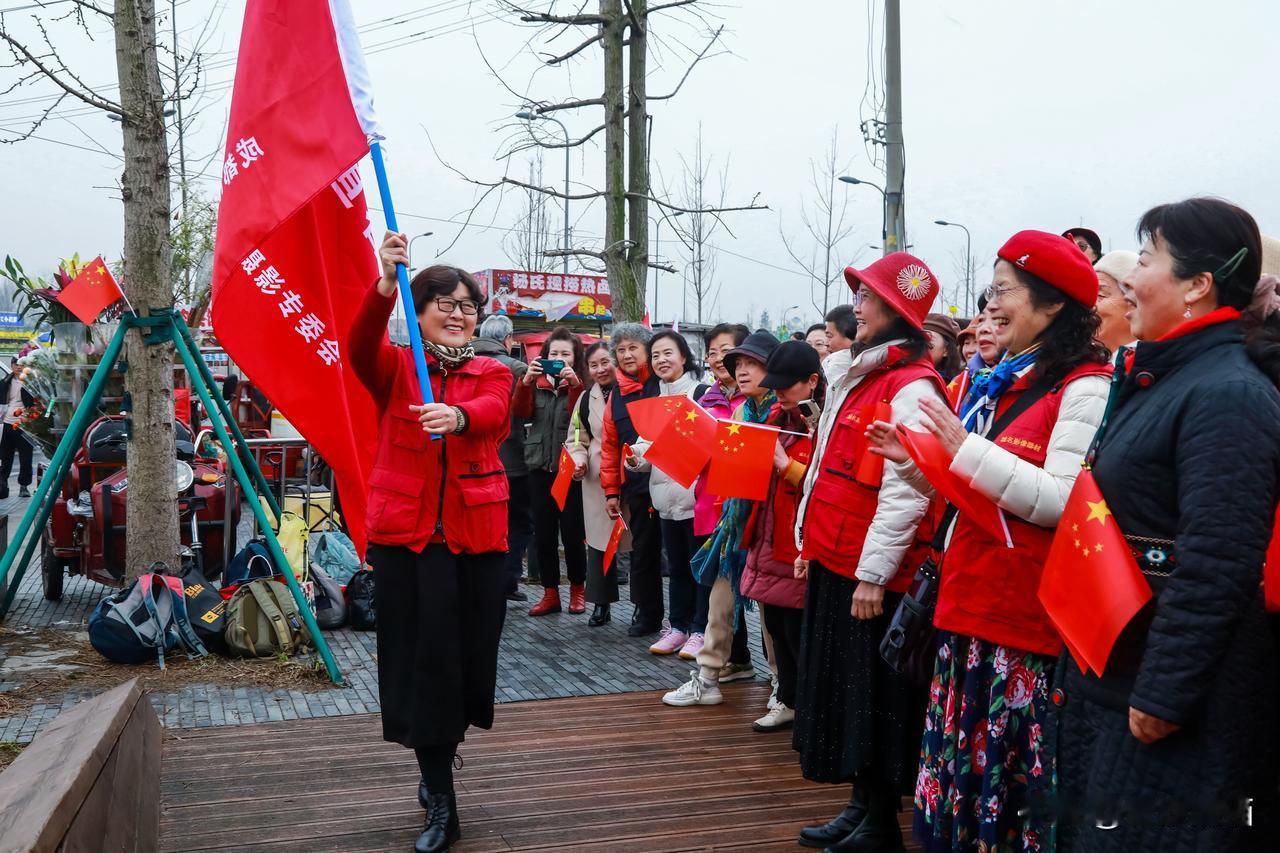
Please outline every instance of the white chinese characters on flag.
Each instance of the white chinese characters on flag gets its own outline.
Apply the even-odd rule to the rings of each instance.
[[[358,164],[377,130],[354,26],[344,0],[302,3],[285,0],[255,0],[246,6],[224,156],[213,280],[212,323],[218,339],[232,359],[335,470],[344,519],[361,554],[364,550],[365,485],[376,442],[376,412],[371,398],[347,364],[344,353],[351,317],[378,273]]]

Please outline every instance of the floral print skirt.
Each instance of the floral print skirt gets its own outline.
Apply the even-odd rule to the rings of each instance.
[[[975,638],[942,633],[925,721],[919,773],[915,791],[915,835],[926,851],[1052,851],[1052,817],[1050,807],[1054,781],[1054,755],[1047,735],[1050,725],[1049,692],[1056,658],[989,643]]]

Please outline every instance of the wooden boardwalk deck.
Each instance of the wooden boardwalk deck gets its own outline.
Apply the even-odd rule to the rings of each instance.
[[[847,790],[803,781],[787,734],[758,735],[749,728],[768,695],[762,685],[728,685],[725,705],[685,710],[662,707],[656,692],[500,704],[492,732],[474,732],[461,751],[466,765],[455,774],[464,836],[457,853],[518,850],[567,851],[795,850],[800,826],[828,819],[844,804]],[[382,741],[378,716],[365,715],[237,727],[176,730],[168,735],[163,756],[161,851],[374,851],[411,849],[424,819],[415,798],[418,772],[410,751]]]

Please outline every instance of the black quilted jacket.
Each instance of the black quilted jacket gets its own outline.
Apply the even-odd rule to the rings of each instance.
[[[1090,828],[1091,822],[1063,821],[1062,849],[1097,851],[1214,851],[1268,849],[1242,825],[1275,817],[1277,769],[1276,650],[1268,632],[1259,586],[1280,483],[1280,391],[1247,357],[1239,324],[1229,321],[1171,341],[1142,343],[1123,380],[1098,453],[1094,474],[1118,523],[1125,534],[1176,542],[1169,577],[1149,577],[1155,598],[1121,636],[1103,677],[1085,676],[1073,665],[1068,670],[1058,748],[1062,790],[1097,818],[1117,817],[1120,826],[1103,833]],[[1157,744],[1145,747],[1128,732],[1129,706],[1183,727]]]

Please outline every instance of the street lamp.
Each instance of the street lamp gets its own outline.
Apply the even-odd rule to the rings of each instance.
[[[413,250],[413,243],[418,239],[432,236],[434,232],[428,231],[413,236],[409,241],[407,252],[409,262],[408,266],[411,278],[416,270],[412,262]]]
[[[865,185],[873,188],[881,194],[882,198],[882,243],[880,247],[883,255],[889,254],[887,243],[887,197],[884,189],[877,184],[854,177],[850,176],[840,176],[839,180],[844,183],[851,185]]]
[[[654,251],[654,256],[656,260],[660,250],[660,227],[662,223],[669,216],[665,214],[660,218],[655,220],[651,215],[648,220],[655,226]],[[652,320],[655,324],[659,320],[658,311],[658,277],[659,269],[654,265],[653,279],[654,301],[654,308]],[[683,215],[684,211],[676,211],[668,215],[674,218]]]
[[[569,143],[569,133],[566,126],[557,118],[547,115],[540,115],[528,110],[522,110],[514,115],[519,119],[530,122],[537,120],[545,120],[552,121],[560,125],[565,137],[565,183],[563,204],[564,208],[564,225],[563,250],[567,253],[562,256],[563,262],[563,273],[568,273],[570,242],[569,232],[570,228],[569,211],[570,150]]]
[[[969,229],[965,226],[959,223],[950,222],[945,220],[935,220],[935,224],[942,226],[948,226],[959,227],[963,229],[966,235],[966,257],[965,280],[966,284],[965,303],[966,316],[970,313],[972,292],[972,287],[971,272],[972,268],[971,235]]]

